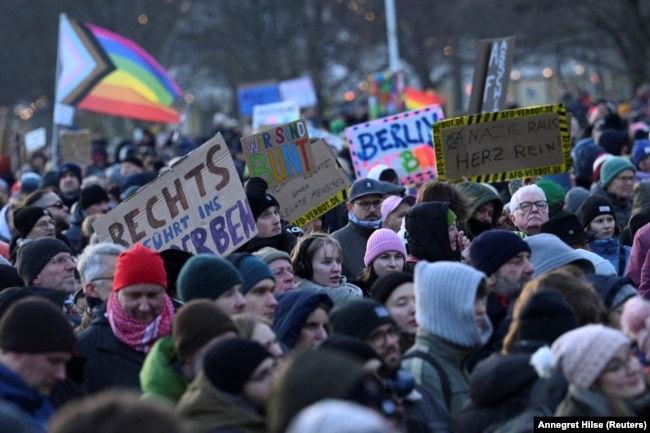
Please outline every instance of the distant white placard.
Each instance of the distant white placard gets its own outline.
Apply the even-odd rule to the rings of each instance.
[[[297,102],[300,108],[306,108],[315,106],[317,103],[317,98],[312,81],[310,77],[303,77],[295,79],[280,82],[279,85],[280,96],[283,101],[288,101],[292,100]]]
[[[253,129],[256,133],[263,127],[269,127],[289,123],[300,119],[300,109],[297,102],[293,101],[286,101],[282,102],[272,103],[269,104],[255,105],[253,109]]]
[[[46,128],[42,127],[34,130],[30,131],[25,134],[25,147],[28,152],[33,152],[40,149],[46,145]]]

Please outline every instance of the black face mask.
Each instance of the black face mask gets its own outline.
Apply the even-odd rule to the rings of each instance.
[[[482,222],[473,218],[467,219],[467,225],[470,231],[473,238],[488,230],[494,229],[494,225],[487,223]]]

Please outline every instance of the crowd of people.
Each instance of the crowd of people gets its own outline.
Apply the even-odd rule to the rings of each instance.
[[[280,219],[282,204],[270,193],[265,179],[247,176],[233,130],[226,133],[257,228],[257,235],[226,256],[169,249],[157,252],[138,243],[129,247],[99,241],[91,224],[157,176],[196,145],[180,140],[167,161],[147,133],[141,143],[125,143],[115,150],[112,164],[101,142],[94,145],[93,160],[85,167],[66,161],[56,170],[47,171],[47,155],[37,151],[19,173],[3,172],[5,198],[0,217],[0,423],[14,433],[136,432],[191,433],[269,432],[470,432],[530,430],[533,416],[641,416],[650,414],[650,224],[650,128],[646,114],[626,118],[604,101],[590,108],[586,124],[573,132],[572,175],[522,179],[499,184],[430,182],[405,187],[392,167],[377,165],[366,177],[354,179],[347,149],[339,150],[341,166],[353,181],[344,203],[301,228]]]

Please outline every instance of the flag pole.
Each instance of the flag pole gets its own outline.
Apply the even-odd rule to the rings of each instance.
[[[51,151],[50,170],[58,170],[58,142],[59,128],[57,114],[59,109],[58,94],[58,86],[60,75],[61,63],[60,59],[61,51],[60,45],[61,27],[66,17],[64,13],[59,14],[59,22],[57,38],[57,56],[55,76],[54,101],[53,108],[53,120],[51,142]]]

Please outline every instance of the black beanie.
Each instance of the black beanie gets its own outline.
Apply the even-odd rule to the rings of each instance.
[[[72,352],[76,344],[76,338],[71,326],[62,312],[50,301],[34,297],[28,297],[15,302],[0,319],[0,350],[28,353],[63,352]]]
[[[583,202],[580,207],[581,223],[586,230],[590,223],[597,217],[604,214],[610,214],[616,222],[616,216],[614,212],[614,208],[611,202],[608,198],[601,195],[589,195]]]
[[[541,289],[530,296],[526,301],[519,314],[518,341],[530,340],[543,341],[550,344],[561,335],[570,330],[578,327],[578,322],[574,311],[561,294],[554,290],[550,289]]]
[[[235,395],[239,394],[258,366],[266,359],[273,356],[260,343],[239,337],[223,339],[210,346],[203,359],[203,367],[204,373],[212,385],[219,390]]]
[[[109,198],[107,193],[105,189],[100,185],[96,184],[91,184],[83,188],[80,193],[80,200],[79,198],[80,205],[83,210],[88,209],[90,206],[104,202],[108,202]]]
[[[25,238],[29,233],[41,217],[46,216],[51,216],[51,213],[46,209],[34,206],[28,206],[16,210],[13,217],[14,221],[14,225],[21,238]]]
[[[25,284],[30,285],[38,274],[52,257],[61,252],[66,252],[72,255],[71,251],[67,244],[60,240],[55,238],[40,238],[24,244],[20,247],[17,254],[16,267]]]
[[[370,289],[370,297],[383,304],[385,304],[387,300],[395,289],[405,283],[414,282],[413,273],[398,271],[396,272],[390,272],[378,278],[372,285]]]
[[[380,303],[372,299],[354,299],[335,304],[334,308],[330,311],[329,318],[332,334],[343,334],[363,340],[376,328],[387,323],[396,324],[387,309]]]
[[[256,220],[261,214],[266,209],[273,206],[279,206],[279,202],[271,195],[267,193],[268,185],[266,181],[259,177],[252,177],[247,182],[245,188],[245,193],[249,202],[251,209]]]
[[[59,170],[58,173],[57,183],[65,173],[71,172],[81,183],[82,179],[82,171],[80,166],[75,163],[69,162],[62,165]]]
[[[23,287],[24,283],[22,279],[19,275],[15,267],[5,264],[0,264],[0,291],[12,287]]]
[[[484,232],[472,240],[469,250],[469,254],[471,266],[489,276],[498,270],[503,265],[518,254],[522,252],[526,252],[531,253],[531,248],[523,239],[511,231],[495,229]]]
[[[159,254],[163,260],[165,269],[167,276],[167,291],[171,294],[177,294],[176,285],[178,276],[183,266],[194,254],[183,250],[170,248],[162,251]]]

